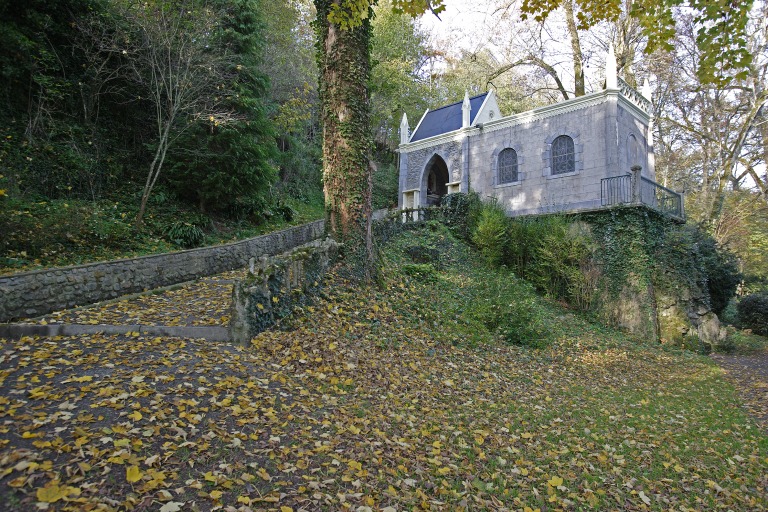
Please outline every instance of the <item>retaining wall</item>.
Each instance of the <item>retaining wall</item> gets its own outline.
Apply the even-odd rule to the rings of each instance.
[[[59,310],[115,298],[124,295],[175,284],[247,266],[250,258],[280,254],[319,238],[324,234],[324,220],[310,223],[246,240],[218,246],[105,262],[27,272],[0,277],[0,323],[42,315]]]

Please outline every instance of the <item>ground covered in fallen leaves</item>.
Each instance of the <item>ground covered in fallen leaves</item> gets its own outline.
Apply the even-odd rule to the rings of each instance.
[[[386,266],[383,286],[364,289],[331,275],[324,297],[295,315],[285,329],[262,333],[247,347],[185,339],[106,335],[0,341],[0,510],[22,510],[293,510],[542,510],[765,510],[768,506],[768,439],[745,413],[721,370],[708,358],[659,348],[599,327],[543,301],[540,305],[562,327],[546,348],[534,350],[509,344],[461,312],[477,289],[488,285],[488,271],[446,254],[441,270],[427,279],[403,277],[397,256]],[[450,238],[445,233],[405,234],[406,244],[427,237]],[[170,303],[179,317],[188,313],[183,303]]]
[[[746,408],[761,426],[764,432],[768,434],[768,349],[748,354],[716,354],[711,357],[725,370],[727,379],[735,385]]]

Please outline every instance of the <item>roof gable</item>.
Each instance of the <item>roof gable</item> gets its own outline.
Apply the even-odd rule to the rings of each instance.
[[[412,142],[454,131],[462,128],[462,108],[463,100],[434,110],[428,111],[421,120],[410,140]],[[487,92],[480,95],[470,98],[470,125],[473,123],[488,93]]]

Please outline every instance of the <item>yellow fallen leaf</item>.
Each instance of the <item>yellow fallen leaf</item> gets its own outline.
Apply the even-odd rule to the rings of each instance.
[[[551,486],[556,488],[557,487],[562,485],[563,483],[563,479],[557,476],[553,476],[547,483]]]
[[[182,510],[182,506],[187,502],[172,502],[172,501],[167,503],[160,508],[160,512],[179,512]]]
[[[210,497],[215,500],[219,500],[222,497],[223,493],[224,492],[217,490],[215,490],[210,492]]]
[[[449,467],[445,466],[437,470],[437,472],[441,475],[445,475],[449,473],[450,473],[451,469]]]
[[[60,500],[66,495],[63,488],[54,484],[50,485],[38,489],[36,494],[38,501],[45,503],[54,503]]]
[[[133,483],[139,481],[143,476],[138,466],[131,466],[126,468],[126,479],[129,483]]]
[[[293,508],[291,507],[285,506],[281,506],[280,509],[281,512],[293,512]]]
[[[237,501],[238,503],[242,503],[246,505],[250,505],[251,503],[251,499],[250,497],[241,495],[242,496],[238,496]]]
[[[134,421],[138,421],[142,419],[142,414],[138,410],[128,415],[128,418],[134,420]]]

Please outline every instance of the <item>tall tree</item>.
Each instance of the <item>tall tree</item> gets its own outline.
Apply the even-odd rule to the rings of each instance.
[[[149,99],[153,112],[153,127],[155,131],[154,154],[148,170],[135,223],[138,227],[142,224],[148,200],[164,166],[168,151],[177,140],[196,120],[207,119],[220,125],[236,119],[238,114],[229,101],[229,96],[235,94],[236,68],[232,66],[232,54],[215,47],[224,15],[220,11],[220,6],[212,2],[193,0],[173,0],[169,2],[134,2],[129,0],[122,8],[124,32],[118,33],[113,50],[120,52],[131,71],[129,76],[144,97]]]
[[[372,251],[370,238],[372,174],[369,159],[370,146],[368,88],[370,75],[371,5],[366,1],[363,6],[342,4],[339,0],[314,0],[317,11],[318,65],[320,75],[319,86],[323,135],[322,151],[323,157],[323,180],[328,228],[340,240],[355,248],[366,248],[365,267],[370,270]],[[356,11],[361,6],[363,12]]]
[[[259,70],[263,48],[262,26],[260,0],[218,0],[222,21],[212,42],[219,52],[229,55],[229,69],[222,70],[227,76],[232,74],[231,93],[224,91],[221,109],[232,113],[230,121],[222,123],[216,116],[197,120],[178,140],[176,146],[169,151],[169,181],[181,195],[195,201],[203,212],[212,209],[224,210],[238,203],[264,203],[277,174],[271,163],[277,156],[274,129],[268,118],[267,77]]]

